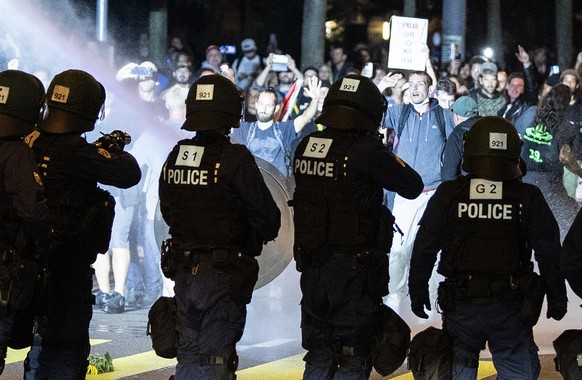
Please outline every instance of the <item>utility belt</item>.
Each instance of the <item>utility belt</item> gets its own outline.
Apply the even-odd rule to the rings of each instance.
[[[382,250],[377,249],[355,248],[347,250],[337,249],[331,247],[319,250],[310,250],[295,246],[294,251],[294,257],[296,261],[297,271],[302,272],[304,268],[325,266],[327,269],[340,268],[351,269],[360,273],[367,292],[373,297],[382,297],[388,294],[389,273],[388,268],[388,254]]]
[[[369,258],[378,254],[386,255],[386,253],[381,253],[377,250],[359,249],[343,250],[330,247],[314,250],[295,246],[294,249],[294,256],[296,263],[297,269],[300,273],[303,267],[312,266],[319,267],[326,265],[337,268],[350,268],[357,269],[366,265]]]
[[[489,303],[514,301],[519,306],[523,322],[532,326],[536,324],[540,314],[545,292],[540,276],[533,272],[519,274],[475,277],[471,276],[448,278],[439,284],[438,291],[438,302],[441,312],[453,312],[458,304],[467,303],[480,303],[485,304]]]
[[[161,265],[163,274],[168,278],[173,278],[179,265],[185,268],[192,268],[193,274],[196,274],[195,271],[200,263],[207,262],[212,263],[213,267],[218,270],[225,270],[229,269],[230,265],[229,257],[233,255],[240,257],[247,255],[243,250],[235,247],[217,246],[202,246],[185,243],[175,242],[171,238],[162,242],[161,259]]]

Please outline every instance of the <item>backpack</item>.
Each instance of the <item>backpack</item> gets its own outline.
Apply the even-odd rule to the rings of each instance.
[[[152,306],[148,313],[147,335],[151,337],[152,343],[152,347],[157,355],[164,358],[171,359],[177,357],[177,350],[179,342],[179,334],[177,328],[177,309],[174,297],[160,297]]]
[[[431,326],[415,335],[410,344],[410,348],[408,356],[408,366],[412,373],[415,380],[450,380],[452,376],[453,354],[453,340],[451,336],[443,330]]]
[[[377,342],[372,354],[372,364],[377,373],[383,376],[388,376],[399,368],[405,360],[410,343],[411,330],[404,320],[395,312],[385,304],[381,305],[382,321],[381,331],[377,338]]]
[[[567,380],[578,380],[582,379],[582,330],[570,329],[565,331],[553,341],[553,345],[556,352],[556,356],[554,359],[556,370]]]

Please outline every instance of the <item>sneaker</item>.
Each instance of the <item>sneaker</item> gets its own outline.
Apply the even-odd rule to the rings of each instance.
[[[110,295],[99,290],[98,291],[98,292],[94,294],[95,298],[95,301],[93,307],[95,309],[102,309],[106,302]]]
[[[102,310],[107,313],[112,314],[116,314],[123,313],[125,309],[124,310],[125,302],[125,297],[119,293],[114,291],[110,293],[109,297],[105,303]]]
[[[138,309],[140,306],[143,297],[143,293],[133,288],[126,289],[125,307],[127,308],[134,309]]]

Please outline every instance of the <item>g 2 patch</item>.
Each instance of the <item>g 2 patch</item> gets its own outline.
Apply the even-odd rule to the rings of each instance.
[[[68,87],[63,86],[59,85],[55,85],[53,92],[51,96],[51,100],[57,102],[65,104],[68,102],[68,98],[70,90],[70,88]]]
[[[334,140],[326,138],[310,137],[306,146],[305,150],[303,154],[304,157],[317,158],[325,158],[327,155],[333,141]]]
[[[214,92],[214,84],[198,84],[196,88],[196,96],[195,100],[203,100],[201,101],[209,100],[209,101],[213,100]]]
[[[491,181],[484,179],[476,178],[472,178],[470,184],[470,188],[469,197],[471,200],[480,199],[493,199],[497,200],[502,199],[503,191],[503,182],[497,181]]]
[[[8,100],[10,89],[10,87],[2,86],[0,86],[0,104],[6,104]]]
[[[201,146],[184,145],[180,145],[179,152],[174,165],[179,166],[200,167],[201,161],[204,153],[205,147]]]
[[[343,78],[339,90],[342,91],[353,92],[357,92],[360,82],[361,81],[357,79],[347,78]]]
[[[507,134],[505,133],[498,133],[493,132],[489,133],[489,149],[503,150],[507,150]]]

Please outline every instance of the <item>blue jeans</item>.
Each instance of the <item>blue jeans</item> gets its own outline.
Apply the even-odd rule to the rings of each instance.
[[[142,263],[133,249],[127,277],[126,286],[127,289],[134,289],[138,291],[143,291],[152,294],[151,298],[158,298],[152,293],[160,294],[162,287],[162,281],[160,265],[160,261],[161,255],[160,250],[155,239],[154,226],[154,221],[148,219],[143,216],[139,216],[140,220],[137,227],[140,235],[139,239],[144,250],[144,255]]]
[[[534,341],[532,328],[522,323],[520,316],[519,305],[518,301],[508,301],[504,302],[482,303],[465,303],[457,305],[455,311],[446,314],[443,318],[443,328],[454,337],[453,351],[454,349],[453,379],[476,379],[478,369],[468,363],[477,363],[480,351],[484,348],[487,341],[494,365],[497,371],[497,379],[526,380],[537,379],[540,372],[540,364],[537,352],[537,347]]]

